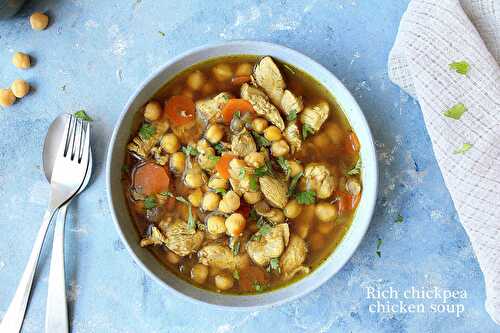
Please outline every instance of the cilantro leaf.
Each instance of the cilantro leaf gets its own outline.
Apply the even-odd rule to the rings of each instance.
[[[311,126],[307,124],[303,124],[302,130],[302,134],[303,140],[306,140],[307,137],[315,133],[314,129]]]
[[[380,259],[381,255],[381,250],[380,250],[383,243],[383,240],[379,238],[377,239],[376,250],[376,254]]]
[[[279,263],[279,258],[272,258],[270,261],[269,265],[266,270],[269,272],[274,271],[278,272],[276,273],[281,273],[281,269]]]
[[[281,156],[280,155],[277,159],[277,161],[280,166],[283,170],[284,171],[287,178],[289,177],[291,172],[291,168],[290,168],[288,160]]]
[[[316,200],[316,192],[311,190],[310,191],[306,191],[297,193],[296,198],[298,203],[301,204],[307,205],[314,204]]]
[[[268,140],[263,136],[254,131],[251,132],[254,138],[256,143],[259,148],[263,147],[267,147],[271,145],[270,141]]]
[[[227,193],[226,189],[222,188],[216,188],[214,191],[219,194],[224,195]]]
[[[164,191],[166,192],[161,192],[160,195],[167,197],[174,197],[173,193],[168,191]]]
[[[230,243],[229,241],[229,246],[231,250],[233,255],[236,256],[238,255],[240,248],[240,241],[239,239],[231,238]]]
[[[289,121],[293,121],[297,119],[297,112],[296,110],[292,110],[287,116],[287,120]]]
[[[216,153],[222,154],[225,150],[226,152],[226,149],[223,144],[219,142],[219,143],[213,145],[214,149],[218,152]]]
[[[466,75],[468,72],[469,68],[469,64],[465,61],[460,61],[456,62],[453,62],[449,64],[450,69],[454,70],[458,73],[464,75]]]
[[[240,167],[239,178],[242,179],[245,177],[246,172],[245,168],[242,167],[241,169]]]
[[[295,191],[297,184],[299,180],[303,175],[303,174],[302,170],[301,172],[294,176],[291,181],[290,184],[288,192],[288,195],[289,197],[293,195]]]
[[[144,208],[149,209],[155,208],[157,205],[157,201],[155,196],[151,195],[149,196],[147,196],[144,201]]]
[[[196,227],[196,220],[193,216],[192,211],[192,207],[190,203],[188,206],[188,223],[187,221],[188,229],[190,230],[194,230]]]
[[[255,192],[256,191],[258,190],[258,186],[257,179],[255,175],[253,175],[250,177],[249,186],[250,190]]]
[[[234,272],[233,270],[233,277],[235,280],[239,280],[240,279],[240,275],[239,271],[235,270]]]
[[[469,143],[465,143],[459,148],[457,149],[452,153],[457,154],[464,154],[473,147],[473,145]]]
[[[85,121],[92,122],[93,120],[90,116],[89,117],[85,111],[86,110],[80,110],[74,113],[74,115],[75,117]]]
[[[249,215],[249,221],[257,221],[258,219],[258,215],[255,209],[256,208],[252,208]]]
[[[454,106],[443,113],[445,115],[444,116],[457,120],[459,120],[461,117],[467,110],[464,104],[460,103],[459,103]]]
[[[199,152],[194,146],[185,146],[187,147],[182,147],[182,151],[188,156],[196,156],[200,153]]]
[[[272,173],[271,169],[272,170],[271,166],[267,160],[266,163],[266,164],[260,167],[256,168],[254,174],[256,175],[254,176],[261,177],[267,175],[271,175]]]
[[[260,292],[264,291],[265,290],[265,286],[261,284],[257,281],[254,281],[252,285],[253,286],[255,291]]]
[[[362,165],[361,159],[358,159],[355,166],[350,170],[347,173],[347,175],[353,176],[354,175],[360,174]]]
[[[141,139],[146,140],[150,139],[156,132],[156,128],[152,125],[147,123],[144,123],[141,127],[139,131],[139,135]]]

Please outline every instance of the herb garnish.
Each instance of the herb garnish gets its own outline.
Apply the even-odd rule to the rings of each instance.
[[[240,279],[240,275],[239,271],[235,270],[234,272],[233,270],[233,277],[235,280],[239,280]]]
[[[457,149],[452,153],[457,154],[464,154],[469,150],[471,149],[473,145],[469,143],[465,143],[459,148]]]
[[[216,153],[222,154],[225,150],[226,152],[226,149],[223,144],[219,142],[219,143],[213,145],[214,149],[218,152]]]
[[[278,273],[281,273],[281,270],[279,264],[279,258],[272,258],[270,261],[269,265],[266,269],[268,272],[275,271]]]
[[[160,195],[167,197],[174,197],[173,193],[168,191],[163,191],[165,192],[161,192]]]
[[[303,124],[302,130],[302,134],[303,140],[306,140],[307,137],[315,133],[314,129],[311,126],[307,124]]]
[[[180,202],[186,204],[188,207],[188,222],[187,220],[188,229],[192,230],[196,228],[196,220],[193,215],[192,212],[192,206],[190,202],[188,200],[181,196],[176,196],[175,199]]]
[[[157,205],[157,201],[155,196],[151,195],[149,196],[147,196],[144,201],[144,208],[149,209],[155,208]]]
[[[465,61],[461,61],[457,62],[453,62],[449,64],[450,69],[454,70],[458,73],[464,75],[466,75],[468,72],[469,68],[469,64]]]
[[[297,119],[297,112],[296,110],[292,110],[287,116],[287,120],[289,121],[293,121]]]
[[[166,35],[163,31],[159,31],[157,32],[161,35],[159,36],[165,37]]]
[[[362,165],[361,159],[358,159],[355,166],[350,170],[347,173],[347,175],[351,175],[349,176],[360,174]]]
[[[287,178],[289,177],[291,172],[291,168],[290,168],[288,160],[281,156],[280,155],[277,159],[277,161],[279,165],[283,170],[284,171]]]
[[[302,170],[301,172],[294,176],[292,178],[288,192],[288,196],[290,197],[294,194],[297,184],[299,180],[303,175],[303,174]]]
[[[397,216],[394,222],[398,224],[402,224],[404,222],[404,218],[401,214],[397,214],[399,215]]]
[[[230,243],[229,241],[229,246],[231,250],[233,255],[236,256],[238,255],[240,248],[240,241],[239,239],[231,238]]]
[[[257,221],[258,219],[258,215],[255,209],[256,208],[252,208],[249,214],[249,221]]]
[[[255,176],[260,177],[267,175],[273,175],[272,167],[270,163],[270,161],[266,161],[264,165],[255,169]]]
[[[199,155],[199,152],[195,147],[191,146],[185,146],[187,147],[182,147],[182,151],[188,156],[195,156]]]
[[[239,178],[242,179],[245,177],[246,172],[245,168],[242,167],[241,169],[240,167]]]
[[[309,205],[314,204],[316,200],[316,192],[311,190],[308,191],[300,192],[296,194],[296,198],[298,203],[300,204]]]
[[[260,292],[264,291],[265,287],[265,286],[260,284],[258,281],[254,281],[253,284],[252,284],[255,290],[255,291]]]
[[[90,116],[89,117],[85,111],[86,110],[80,110],[74,113],[74,115],[75,117],[85,121],[92,122],[93,120]]]
[[[139,131],[139,135],[141,139],[146,140],[150,139],[156,132],[156,128],[152,125],[147,123],[144,123],[141,127]]]
[[[257,191],[258,189],[257,177],[255,175],[251,175],[250,179],[249,180],[249,187],[251,191]]]
[[[254,131],[251,131],[252,135],[254,138],[256,143],[259,148],[263,147],[267,147],[271,145],[271,143],[263,136]]]
[[[261,221],[261,225],[259,229],[251,238],[251,240],[255,240],[257,241],[261,239],[261,237],[266,235],[271,231],[271,227],[262,217],[258,220],[257,225],[259,225],[259,221]]]
[[[444,116],[457,120],[459,120],[461,117],[467,110],[464,104],[460,103],[456,104],[456,105],[444,112]]]
[[[224,195],[227,193],[226,189],[222,188],[216,188],[214,191],[219,194]]]
[[[379,238],[377,240],[376,251],[376,255],[379,257],[381,257],[381,253],[380,249],[383,243],[383,240]]]

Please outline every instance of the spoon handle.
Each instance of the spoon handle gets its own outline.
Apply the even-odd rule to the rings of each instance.
[[[48,283],[48,289],[45,320],[45,332],[58,333],[65,333],[69,332],[67,305],[65,281],[64,252],[64,232],[66,213],[69,202],[61,207],[57,215],[54,233]]]
[[[0,332],[5,333],[16,333],[20,332],[24,318],[37,265],[48,227],[53,216],[57,209],[57,207],[49,207],[44,214],[43,221],[36,237],[32,251],[14,296],[0,324]]]

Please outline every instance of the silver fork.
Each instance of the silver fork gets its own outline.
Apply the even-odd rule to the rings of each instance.
[[[51,190],[48,207],[45,212],[42,224],[39,230],[30,256],[14,296],[0,325],[0,332],[5,333],[15,333],[20,332],[29,298],[36,268],[46,233],[53,216],[58,209],[75,195],[83,183],[87,170],[89,162],[90,136],[89,124],[81,121],[73,116],[70,116],[66,124],[63,139],[59,146],[57,155],[54,165],[51,180]]]

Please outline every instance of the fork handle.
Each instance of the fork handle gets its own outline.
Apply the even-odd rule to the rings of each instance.
[[[45,319],[45,332],[56,333],[65,333],[69,332],[67,305],[65,281],[64,252],[64,231],[66,214],[69,201],[59,209],[56,220],[53,242],[48,283],[48,289]]]
[[[38,261],[46,234],[52,218],[58,207],[49,207],[44,214],[43,221],[36,237],[32,251],[14,296],[0,324],[0,332],[5,333],[16,333],[20,332],[24,318]]]

